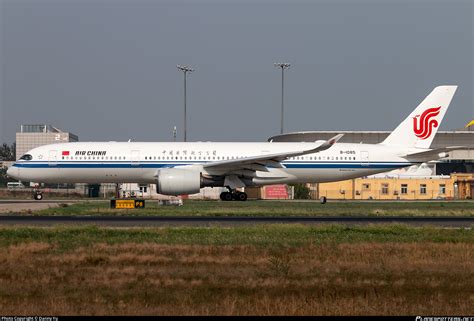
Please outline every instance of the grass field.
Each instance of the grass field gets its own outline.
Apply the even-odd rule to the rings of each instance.
[[[26,315],[102,314],[203,315],[367,315],[472,315],[474,311],[474,295],[471,288],[474,283],[474,231],[470,229],[413,228],[399,225],[356,227],[331,226],[313,227],[297,225],[260,225],[262,226],[227,228],[184,228],[110,229],[93,227],[25,228],[0,228],[0,311],[5,314]]]
[[[109,209],[109,202],[87,202],[70,205],[65,204],[61,207],[42,210],[33,213],[37,215],[68,215],[72,214],[79,215],[142,215],[177,216],[303,216],[334,215],[349,216],[353,215],[386,216],[392,215],[409,216],[474,216],[474,202],[470,201],[462,202],[330,202],[324,205],[317,202],[293,201],[259,201],[237,202],[205,201],[198,201],[188,200],[184,201],[184,206],[159,206],[157,201],[148,200],[145,209]],[[26,212],[22,214],[33,214]]]

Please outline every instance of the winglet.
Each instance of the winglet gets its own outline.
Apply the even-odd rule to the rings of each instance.
[[[314,149],[307,151],[303,154],[309,153],[313,153],[322,151],[330,148],[331,147],[341,139],[344,135],[345,134],[339,134],[331,138],[324,142],[320,145]]]
[[[327,141],[328,143],[328,144],[332,145],[339,141],[344,135],[345,134],[338,134]]]

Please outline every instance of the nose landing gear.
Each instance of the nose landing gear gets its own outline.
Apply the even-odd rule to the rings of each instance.
[[[43,198],[42,192],[38,190],[34,190],[36,191],[33,191],[33,196],[35,200],[42,200]]]

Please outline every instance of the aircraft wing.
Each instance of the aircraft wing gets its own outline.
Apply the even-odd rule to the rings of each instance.
[[[466,147],[462,146],[449,146],[451,147],[447,147],[435,149],[414,153],[408,154],[404,156],[403,157],[409,160],[416,161],[426,161],[435,160],[446,157],[448,156],[447,152],[454,150],[459,150],[466,149]]]
[[[294,157],[309,154],[320,152],[329,148],[342,138],[343,134],[339,134],[326,141],[319,143],[315,143],[317,145],[310,149],[303,150],[262,155],[236,159],[208,163],[202,166],[207,170],[221,170],[228,171],[244,169],[255,171],[268,171],[267,166],[279,168],[283,167],[280,162],[291,157]]]

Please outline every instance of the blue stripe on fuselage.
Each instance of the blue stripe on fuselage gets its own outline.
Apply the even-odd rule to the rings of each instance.
[[[46,162],[22,162],[13,164],[13,166],[21,168],[99,168],[164,168],[187,165],[206,163],[197,161],[195,162],[170,163],[164,162],[141,162],[138,164],[133,164],[129,162],[89,162],[71,162],[58,162],[54,164],[50,164]],[[282,165],[289,169],[333,168],[340,168],[344,169],[349,168],[355,169],[380,168],[387,168],[387,169],[404,167],[416,164],[411,162],[373,162],[361,164],[360,162],[282,162]]]

